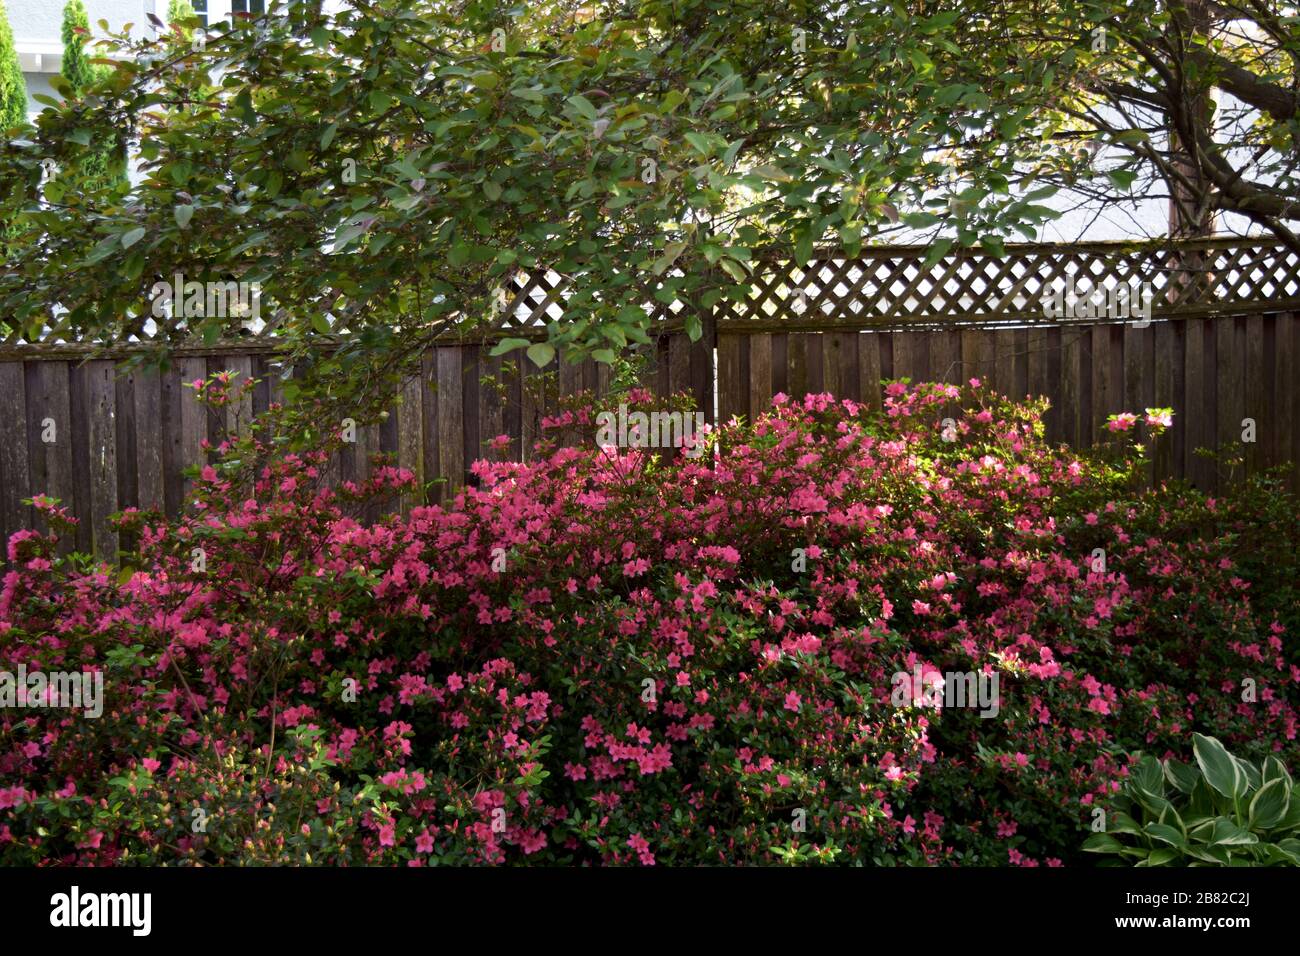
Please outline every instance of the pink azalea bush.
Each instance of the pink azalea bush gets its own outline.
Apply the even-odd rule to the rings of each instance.
[[[54,533],[13,535],[0,603],[0,669],[102,669],[108,698],[99,720],[68,710],[0,709],[0,863],[590,864],[937,863],[1044,865],[1079,862],[1094,807],[1108,805],[1136,752],[1186,756],[1192,730],[1213,734],[1243,754],[1275,752],[1295,762],[1298,692],[1293,605],[1257,592],[1287,587],[1277,557],[1296,542],[1294,505],[1277,496],[1213,502],[1185,489],[1139,492],[1134,438],[1153,438],[1170,423],[1163,411],[1121,418],[1112,454],[1080,456],[1042,441],[1039,404],[1012,404],[983,388],[891,383],[881,412],[822,396],[777,401],[757,422],[719,427],[700,458],[596,447],[592,408],[571,408],[551,425],[586,438],[573,446],[546,445],[530,464],[476,462],[476,482],[449,503],[365,523],[352,516],[373,497],[411,490],[412,475],[388,466],[336,493],[319,485],[323,451],[281,455],[257,441],[264,463],[250,488],[225,470],[205,469],[183,520],[129,512],[122,525],[139,540],[124,572],[56,556]],[[997,674],[1000,712],[894,702],[894,676],[918,671]],[[66,516],[44,499],[37,503],[57,530]],[[1261,561],[1256,544],[1271,540],[1274,560]],[[620,398],[649,408],[648,394]]]

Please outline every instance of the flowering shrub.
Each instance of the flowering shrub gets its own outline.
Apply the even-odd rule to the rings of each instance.
[[[250,488],[235,468],[205,468],[182,520],[130,511],[121,520],[140,546],[122,573],[55,556],[54,535],[15,534],[0,600],[0,669],[102,669],[107,700],[99,720],[61,710],[0,709],[0,863],[677,864],[819,863],[1052,865],[1080,861],[1093,807],[1109,803],[1129,770],[1125,751],[1183,755],[1192,730],[1207,731],[1247,755],[1295,759],[1298,691],[1291,615],[1256,587],[1286,579],[1286,568],[1253,564],[1253,540],[1289,541],[1294,588],[1295,505],[1252,510],[1183,490],[1139,491],[1140,448],[1170,423],[1165,409],[1112,420],[1115,448],[1084,456],[1044,444],[1038,403],[1013,404],[981,387],[891,384],[879,412],[823,396],[777,400],[760,420],[717,428],[700,458],[596,446],[593,408],[570,407],[548,425],[588,439],[574,446],[543,445],[532,463],[476,462],[476,482],[449,503],[365,523],[352,516],[374,496],[411,491],[412,475],[385,465],[366,484],[320,488],[321,450],[290,455],[255,437],[240,458],[261,463]],[[896,702],[895,675],[919,673],[925,683],[954,672],[998,678],[997,716],[919,697]],[[57,530],[67,517],[44,498],[36,502]],[[648,408],[652,397],[635,391],[618,400]]]

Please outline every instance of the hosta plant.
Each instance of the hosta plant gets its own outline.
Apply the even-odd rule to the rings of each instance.
[[[1293,799],[1293,781],[1284,763],[1272,755],[1258,765],[1234,756],[1215,738],[1193,733],[1194,766],[1171,759],[1162,762],[1150,756],[1142,756],[1133,768],[1112,812],[1107,816],[1105,831],[1093,834],[1083,846],[1087,851],[1118,856],[1112,866],[1129,860],[1138,866],[1221,866],[1300,865],[1300,800]]]

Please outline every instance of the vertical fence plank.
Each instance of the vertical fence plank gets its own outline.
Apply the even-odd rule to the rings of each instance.
[[[689,346],[689,353],[691,390],[695,398],[697,410],[704,411],[705,421],[712,424],[717,422],[717,412],[714,393],[715,380],[716,320],[712,310],[704,310],[701,319],[702,333],[700,339]]]
[[[462,368],[462,349],[457,346],[436,348],[436,362],[438,387],[437,396],[437,427],[440,476],[446,479],[447,494],[452,495],[464,485],[463,395],[461,386]]]
[[[822,376],[821,391],[834,395],[838,399],[842,397],[843,391],[842,377],[843,369],[843,359],[840,353],[841,343],[839,334],[828,332],[819,335],[822,345]]]
[[[464,481],[470,481],[470,466],[482,456],[480,407],[479,409],[480,387],[479,379],[482,372],[480,357],[481,349],[477,346],[464,346],[462,350],[461,388],[462,392],[462,421]],[[568,395],[576,395],[582,387],[580,366],[576,363],[566,363],[564,367],[568,370],[571,390]]]
[[[206,364],[203,358],[183,358],[178,363],[179,373],[180,433],[179,438],[180,468],[201,467],[205,461],[202,442],[207,436],[207,412],[198,400],[196,391],[188,385],[205,377],[207,373]],[[184,478],[182,486],[182,495],[188,495],[192,485],[192,479]]]
[[[488,349],[483,349],[480,356],[478,388],[479,404],[479,443],[477,456],[500,460],[501,454],[491,450],[489,443],[495,438],[505,432],[504,418],[505,406],[504,384],[502,369],[502,357],[488,355]],[[584,369],[592,373],[591,392],[595,390],[594,369]]]
[[[1277,418],[1277,427],[1274,435],[1271,463],[1278,464],[1287,461],[1297,461],[1298,465],[1290,473],[1290,486],[1293,491],[1300,490],[1297,472],[1300,472],[1300,457],[1292,458],[1293,441],[1300,445],[1300,425],[1297,420],[1297,414],[1300,410],[1300,387],[1296,386],[1300,378],[1300,369],[1297,365],[1297,342],[1294,336],[1297,326],[1296,317],[1289,313],[1279,313],[1274,318],[1275,331],[1274,338],[1274,371],[1270,401]],[[1300,448],[1296,454],[1300,456]]]
[[[801,333],[791,333],[787,340],[787,381],[789,394],[793,399],[800,400],[808,393],[808,361],[807,350],[809,335]]]
[[[1142,346],[1143,330],[1135,328],[1130,322],[1123,325],[1123,384],[1122,389],[1124,410],[1136,413],[1141,413],[1141,389],[1145,374]]]
[[[136,504],[140,509],[164,511],[166,506],[163,447],[165,425],[162,407],[161,377],[157,366],[146,366],[135,371],[132,394],[135,422]]]
[[[674,334],[669,337],[668,344],[667,380],[668,394],[672,395],[683,392],[694,394],[691,389],[691,351],[688,337],[683,334]],[[703,405],[697,405],[697,410],[704,411]]]
[[[1015,370],[1016,346],[1014,330],[999,329],[993,332],[994,344],[994,369],[993,384],[998,392],[1013,399],[1024,397],[1016,393]]]
[[[1197,453],[1197,449],[1211,444],[1205,410],[1208,404],[1205,374],[1206,369],[1204,351],[1205,334],[1208,324],[1205,320],[1194,319],[1185,321],[1184,354],[1184,389],[1181,412],[1175,419],[1175,428],[1182,421],[1184,452],[1184,475],[1201,489],[1206,490],[1207,464]]]
[[[1176,404],[1175,379],[1174,368],[1177,358],[1175,351],[1177,347],[1173,325],[1165,320],[1147,330],[1152,332],[1154,371],[1154,391],[1152,400],[1154,407],[1172,407]],[[1174,477],[1181,469],[1174,469],[1174,436],[1171,429],[1158,439],[1153,450],[1154,477],[1157,482]]]
[[[1093,407],[1090,423],[1091,433],[1090,442],[1095,445],[1104,432],[1106,418],[1120,411],[1121,390],[1114,376],[1115,358],[1123,358],[1112,353],[1111,331],[1120,327],[1107,325],[1096,325],[1091,328],[1092,376]]]
[[[859,350],[859,335],[855,332],[838,332],[834,334],[838,341],[837,349],[840,366],[837,376],[841,393],[838,397],[861,401],[861,380]]]
[[[8,539],[14,532],[31,527],[30,508],[22,504],[23,499],[33,496],[30,480],[26,386],[23,362],[11,361],[0,363],[0,428],[0,489],[2,496],[0,503],[0,564],[5,560]]]
[[[542,437],[541,422],[545,415],[545,387],[548,373],[546,368],[540,368],[527,359],[520,362],[521,376],[521,439],[524,461],[532,461],[534,456],[534,446]]]
[[[423,468],[421,491],[421,501],[428,504],[436,503],[442,500],[443,484],[433,484],[442,474],[439,462],[438,409],[439,384],[437,362],[437,349],[425,349],[421,359],[421,373],[420,386],[422,458]]]
[[[522,418],[522,391],[526,356],[517,352],[514,357],[503,359],[501,367],[501,373],[505,383],[504,429],[510,440],[510,445],[505,451],[510,461],[522,461],[522,446],[523,431]],[[609,365],[601,364],[598,368],[599,391],[602,396],[608,395],[612,387]]]
[[[73,493],[72,497],[74,514],[82,518],[75,530],[76,549],[87,554],[93,553],[93,541],[94,519],[91,480],[91,445],[93,438],[89,421],[88,369],[85,363],[72,363],[69,369],[71,438],[73,475],[72,480]]]
[[[892,377],[897,378],[909,377],[916,382],[916,359],[914,353],[915,342],[906,331],[896,331],[890,334],[894,367]]]
[[[994,344],[991,332],[980,329],[964,329],[960,332],[963,372],[963,382],[973,378],[978,378],[983,386],[993,385],[995,361]]]
[[[86,382],[88,451],[91,535],[95,555],[102,561],[116,562],[119,544],[118,534],[109,521],[110,515],[119,510],[116,419],[116,377],[114,363],[105,359],[86,363]]]
[[[1028,379],[1027,386],[1028,394],[1036,397],[1049,394],[1048,369],[1048,330],[1043,327],[1034,327],[1027,330],[1027,351]]]
[[[1217,430],[1218,448],[1221,454],[1235,460],[1243,457],[1245,447],[1242,443],[1242,423],[1245,401],[1244,376],[1244,324],[1238,329],[1239,322],[1231,318],[1219,318],[1214,320],[1216,344],[1218,425]],[[1240,466],[1233,466],[1234,474],[1240,474]],[[1220,464],[1221,480],[1224,466]],[[1217,491],[1223,484],[1216,484]]]
[[[1300,314],[1289,313],[1291,367],[1294,375],[1281,387],[1289,390],[1289,401],[1291,405],[1291,448],[1287,458],[1296,465],[1291,474],[1291,489],[1300,494],[1300,387],[1296,386],[1300,378]]]
[[[1061,328],[1061,367],[1059,380],[1060,398],[1060,412],[1059,417],[1061,439],[1073,447],[1080,447],[1086,440],[1085,435],[1082,390],[1084,337],[1087,329],[1074,328]]]
[[[785,333],[773,333],[772,338],[772,387],[774,395],[779,393],[789,395],[788,370],[789,335]]]
[[[115,377],[117,487],[118,507],[124,509],[138,506],[137,423],[134,397],[137,370],[122,369]],[[122,548],[126,549],[133,545],[133,536],[129,536],[120,542]]]
[[[742,335],[719,333],[718,338],[718,412],[719,422],[724,423],[729,421],[735,416],[749,416],[748,388],[741,371]]]
[[[1244,363],[1244,414],[1255,421],[1257,429],[1255,442],[1245,446],[1247,474],[1254,474],[1264,468],[1273,435],[1278,426],[1277,417],[1273,408],[1266,403],[1267,384],[1265,374],[1264,315],[1252,315],[1243,319],[1241,332],[1244,337],[1244,355],[1236,357]]]
[[[770,408],[773,395],[772,368],[772,336],[764,332],[750,336],[750,366],[748,403],[751,416],[756,419]]]
[[[811,394],[819,394],[825,392],[825,374],[824,370],[825,356],[824,345],[826,337],[823,333],[805,335],[806,373],[807,392]]]
[[[931,372],[934,380],[958,385],[963,381],[960,333],[956,330],[942,330],[931,333]]]
[[[869,332],[860,332],[858,336],[860,383],[861,401],[870,408],[878,409],[882,408],[882,373],[879,349],[881,334]]]
[[[238,401],[230,403],[226,408],[225,429],[227,438],[234,438],[247,433],[253,417],[253,390],[247,385],[253,379],[252,360],[248,355],[228,357],[223,363],[225,370],[233,373],[232,388],[242,393]]]
[[[1049,397],[1051,404],[1043,418],[1044,436],[1047,441],[1056,441],[1060,437],[1055,433],[1053,419],[1059,412],[1059,402],[1056,398],[1050,377],[1049,360],[1049,329],[1038,326],[1028,328],[1026,338],[1027,394],[1035,398]]]
[[[423,380],[419,373],[406,378],[401,384],[396,412],[397,434],[397,467],[410,470],[415,476],[417,488],[422,488],[424,480],[423,404],[422,400]],[[401,510],[403,514],[408,514],[413,506],[422,503],[418,495],[403,495]]]
[[[173,365],[160,374],[160,399],[163,423],[161,441],[163,486],[164,490],[164,511],[172,516],[179,514],[184,494],[184,481],[180,471],[184,467],[182,443],[182,389],[180,368]]]

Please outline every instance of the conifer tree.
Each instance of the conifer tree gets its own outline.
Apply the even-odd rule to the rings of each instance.
[[[27,117],[27,97],[26,84],[17,55],[12,30],[8,21],[4,0],[0,0],[0,128],[6,128],[24,123]]]

